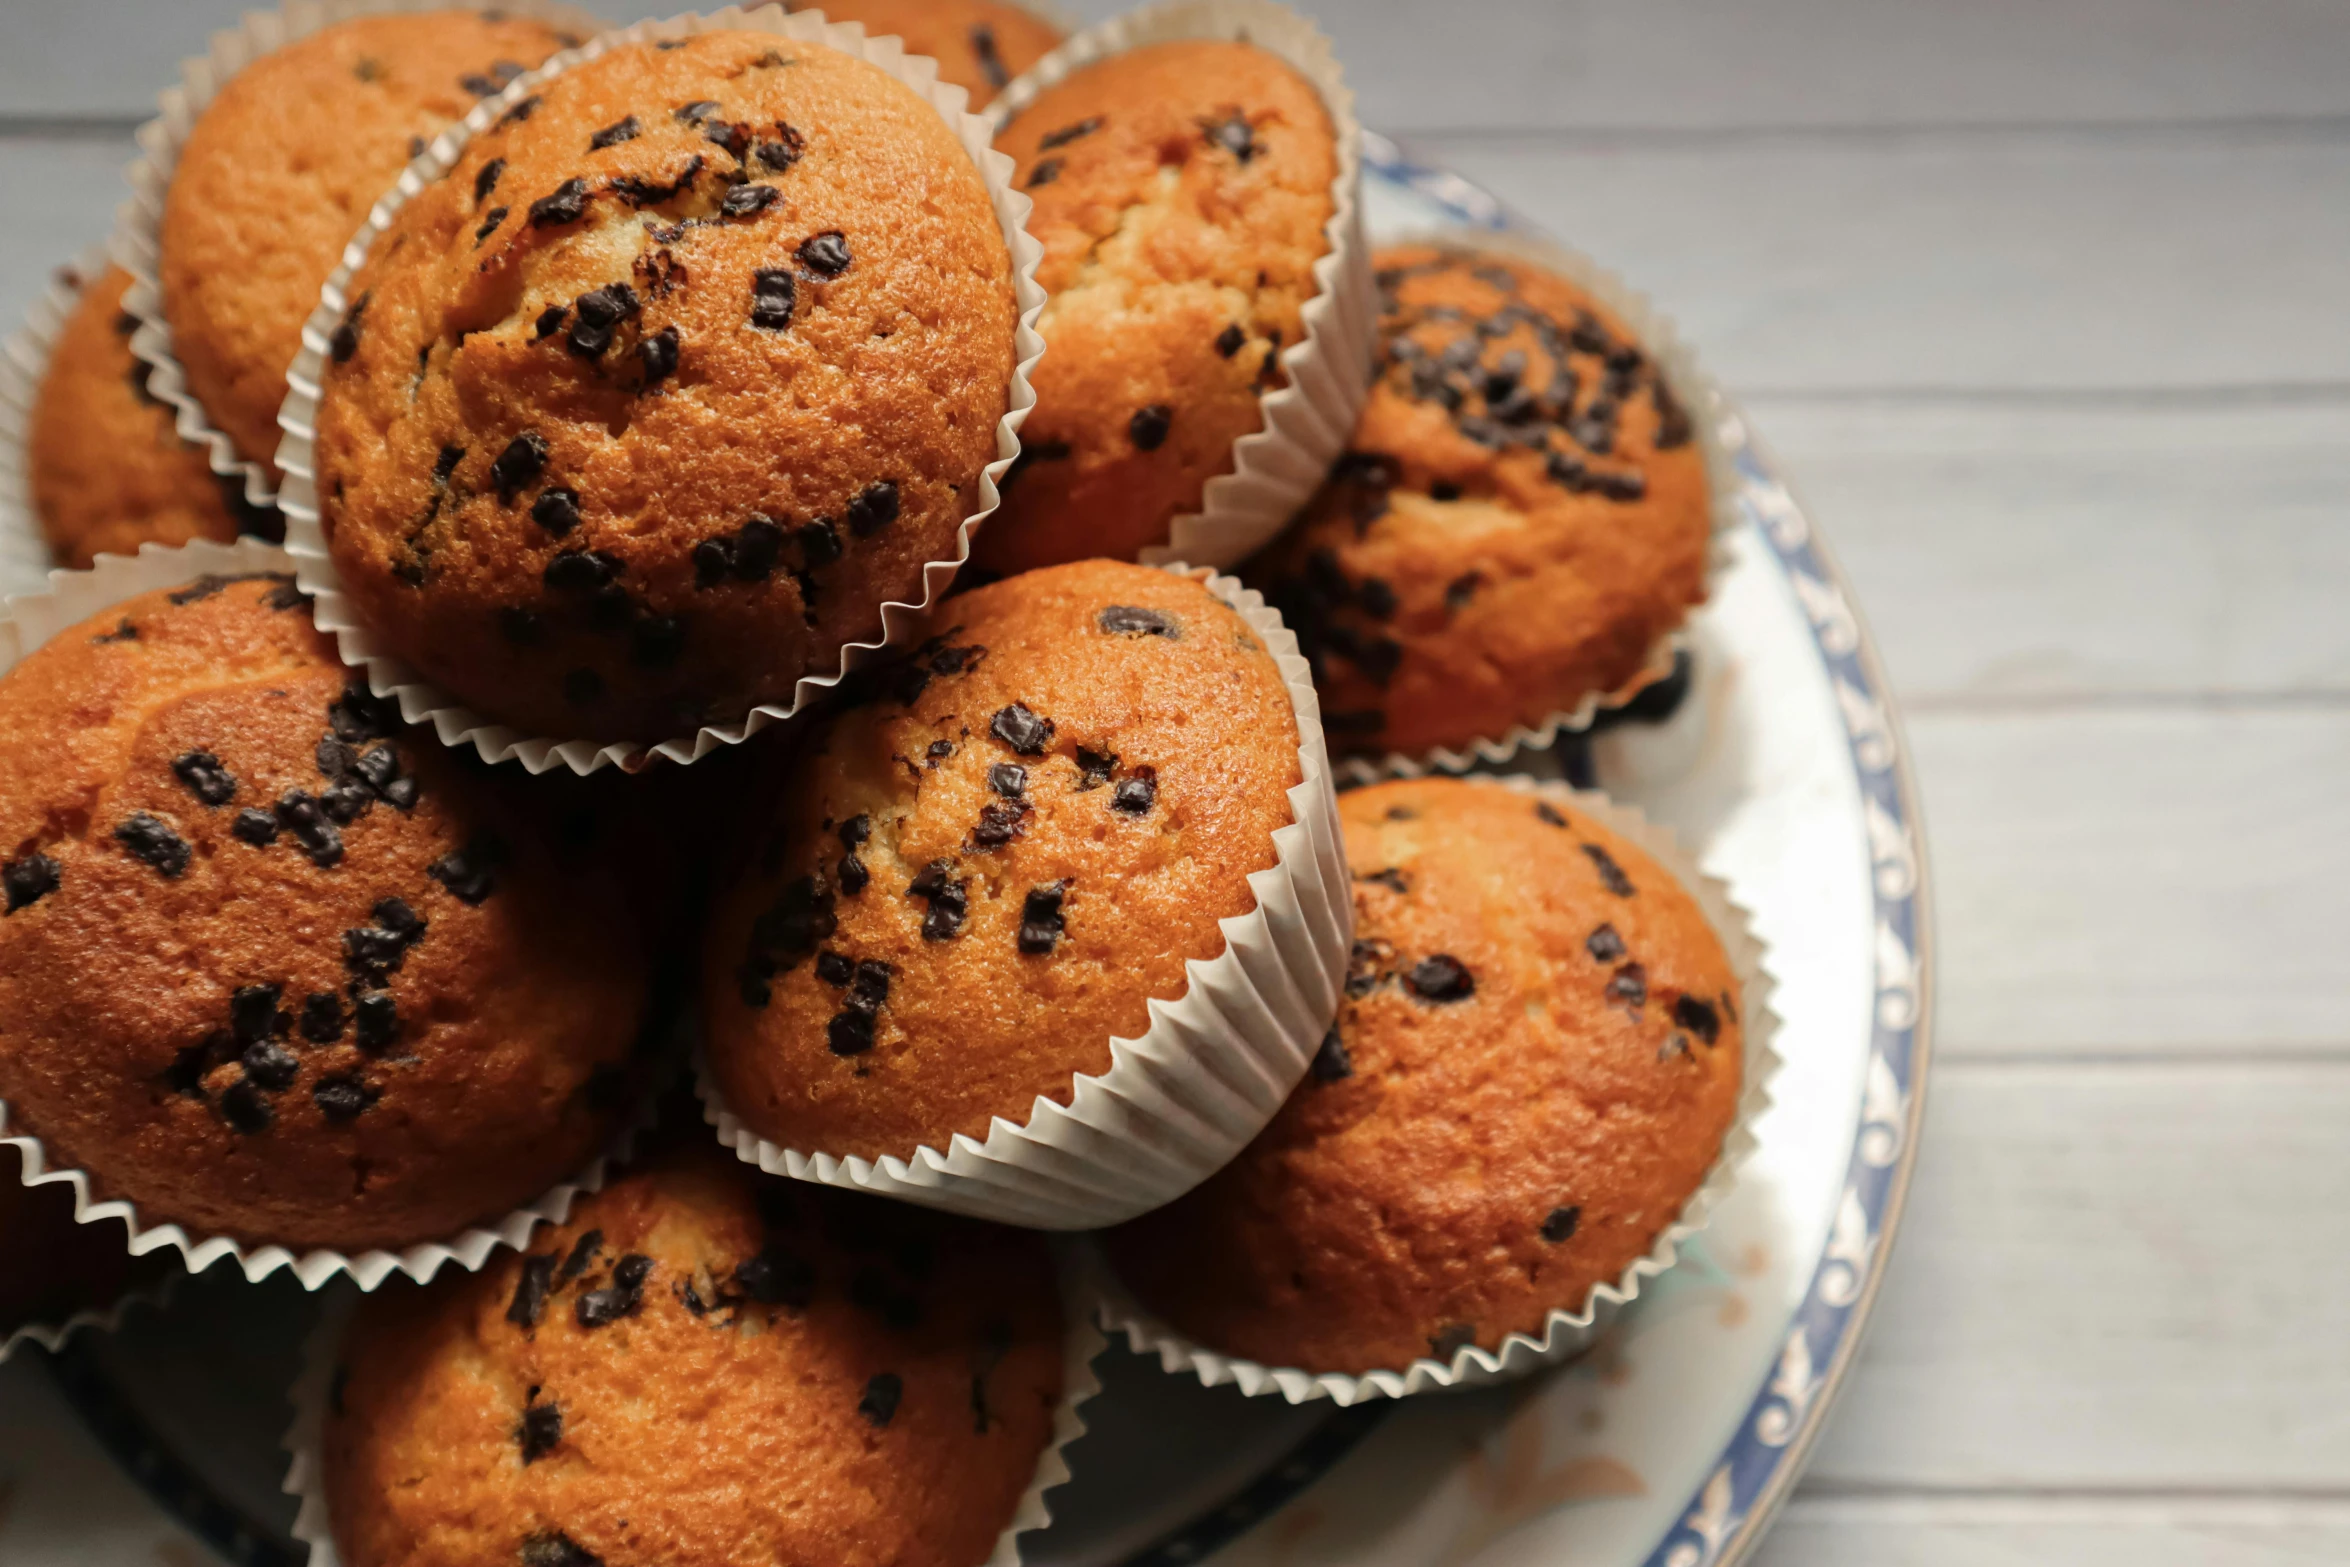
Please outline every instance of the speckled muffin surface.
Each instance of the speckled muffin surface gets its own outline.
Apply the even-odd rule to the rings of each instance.
[[[437,1240],[535,1199],[601,1151],[633,1092],[633,1054],[647,989],[641,938],[596,846],[496,776],[413,731],[347,679],[287,578],[211,578],[134,598],[58,635],[0,679],[0,1089],[14,1130],[41,1137],[52,1164],[90,1171],[97,1196],[134,1202],[142,1226],[170,1222],[243,1241],[350,1250]]]
[[[175,434],[173,410],[146,392],[147,366],[133,357],[127,340],[138,324],[119,305],[130,276],[111,266],[99,278],[85,282],[78,302],[58,333],[34,404],[29,432],[28,475],[37,521],[59,564],[82,570],[99,553],[134,554],[146,541],[175,546],[197,538],[223,542],[277,520],[274,514],[245,506],[241,492],[212,475],[204,453]]]
[[[1712,499],[1690,418],[1660,378],[1657,362],[1611,313],[1576,284],[1512,257],[1409,247],[1376,254],[1384,350],[1377,381],[1333,477],[1290,530],[1250,567],[1248,578],[1278,604],[1314,666],[1333,751],[1419,753],[1502,736],[1634,683],[1662,639],[1704,598]]]
[[[706,1146],[628,1172],[525,1255],[421,1289],[395,1287],[368,1297],[343,1344],[322,1446],[325,1490],[341,1561],[352,1567],[571,1567],[597,1562],[655,1567],[742,1567],[787,1562],[976,1567],[988,1558],[1050,1443],[1063,1374],[1062,1321],[1048,1253],[1036,1237],[765,1177]]]
[[[979,171],[935,108],[880,69],[823,46],[761,33],[708,32],[666,48],[624,45],[553,80],[471,143],[451,172],[402,209],[352,282],[317,413],[317,502],[346,595],[379,641],[466,704],[531,733],[616,740],[672,738],[790,697],[801,676],[837,674],[843,644],[879,636],[883,601],[921,601],[924,562],[953,558],[1010,397],[1016,318],[1010,258]]]
[[[454,9],[356,18],[334,25],[264,56],[228,81],[191,130],[167,191],[158,243],[162,308],[191,392],[244,458],[267,465],[274,459],[287,370],[301,349],[300,334],[347,242],[407,165],[442,128],[572,39],[542,22]]]
[[[908,52],[935,58],[942,79],[967,89],[972,110],[982,108],[1015,77],[1025,72],[1063,40],[1061,30],[1038,15],[1006,0],[822,0],[803,0],[790,9],[821,10],[831,22],[860,22],[869,36],[893,35],[902,39]]]
[[[1357,935],[1342,1010],[1311,1071],[1273,1122],[1239,1158],[1185,1197],[1108,1235],[1119,1275],[1147,1307],[1208,1348],[1274,1365],[1343,1373],[1402,1368],[1421,1356],[1445,1360],[1466,1343],[1494,1349],[1514,1330],[1538,1337],[1551,1309],[1578,1309],[1596,1284],[1615,1281],[1677,1215],[1716,1158],[1739,1101],[1743,1036],[1735,975],[1695,899],[1644,852],[1583,813],[1493,785],[1440,779],[1384,784],[1338,797],[1356,891]]]
[[[1274,658],[1234,611],[1188,577],[1099,560],[1031,573],[947,601],[944,628],[867,703],[836,720],[744,844],[745,874],[714,914],[703,982],[710,1063],[732,1111],[762,1136],[793,1149],[875,1157],[945,1146],[956,1132],[983,1139],[994,1117],[1026,1125],[1039,1095],[1067,1105],[1078,1077],[1108,1070],[1111,1037],[1138,1038],[1150,1028],[1148,1000],[1184,994],[1186,960],[1216,958],[1225,944],[1217,922],[1255,907],[1247,876],[1277,863],[1273,832],[1293,819],[1285,792],[1301,780],[1296,716]]]
[[[1262,396],[1284,384],[1276,354],[1303,337],[1303,308],[1317,292],[1312,266],[1327,250],[1339,156],[1332,121],[1313,86],[1274,54],[1239,42],[1191,41],[1149,45],[1093,64],[1043,92],[997,138],[1018,165],[1015,183],[1037,203],[1028,228],[1045,249],[1038,276],[1049,297],[1038,327],[1048,342],[1013,478],[979,545],[982,564],[1006,572],[1095,555],[1128,559],[1167,539],[1172,518],[1198,508],[1206,481],[1232,469],[1232,443],[1262,427]]]

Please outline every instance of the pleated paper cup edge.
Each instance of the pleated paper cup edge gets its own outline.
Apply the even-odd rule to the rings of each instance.
[[[1074,34],[1001,91],[985,111],[999,133],[1043,91],[1108,58],[1154,44],[1191,39],[1242,40],[1277,55],[1313,87],[1330,117],[1337,155],[1332,214],[1323,227],[1328,247],[1311,267],[1318,287],[1303,308],[1304,336],[1278,352],[1286,382],[1259,396],[1260,425],[1233,443],[1231,468],[1205,481],[1200,509],[1172,518],[1168,541],[1141,553],[1146,564],[1182,561],[1229,570],[1272,539],[1311,494],[1338,456],[1365,399],[1377,324],[1361,197],[1362,135],[1351,90],[1327,36],[1311,19],[1271,0],[1165,0]],[[1291,432],[1300,424],[1336,434],[1327,453]],[[1308,482],[1283,477],[1282,455],[1295,450],[1306,459],[1295,466],[1316,476]],[[1317,402],[1310,388],[1336,387],[1337,399]],[[1345,306],[1352,303],[1351,336]]]
[[[31,438],[35,407],[58,336],[87,288],[99,281],[110,259],[104,242],[85,247],[54,274],[21,323],[0,348],[0,594],[20,582],[28,586],[46,578],[53,554],[40,524],[33,493]]]
[[[33,1345],[53,1354],[61,1350],[69,1340],[80,1334],[110,1335],[118,1330],[132,1308],[158,1310],[167,1305],[181,1278],[176,1275],[168,1275],[151,1283],[127,1290],[104,1305],[76,1311],[58,1322],[27,1322],[0,1336],[0,1364],[4,1364],[25,1345]]]
[[[1721,429],[1734,416],[1669,315],[1607,267],[1572,247],[1515,232],[1436,229],[1408,232],[1381,243],[1380,251],[1423,245],[1458,253],[1490,253],[1550,270],[1588,292],[1619,319],[1662,370],[1675,400],[1688,412],[1706,474],[1710,528],[1704,598],[1686,607],[1682,619],[1652,644],[1642,673],[1614,691],[1586,693],[1575,705],[1530,724],[1513,725],[1503,733],[1447,746],[1340,757],[1337,765],[1350,783],[1467,772],[1481,765],[1502,766],[1525,753],[1549,748],[1564,734],[1587,732],[1601,715],[1632,702],[1644,688],[1670,672],[1672,654],[1686,634],[1690,616],[1712,599],[1733,562],[1729,536],[1742,520],[1738,500],[1742,483]]]
[[[158,112],[137,130],[138,154],[125,169],[130,192],[120,206],[109,248],[113,260],[132,275],[122,306],[141,323],[131,339],[133,356],[148,367],[147,390],[174,410],[174,426],[182,439],[203,449],[212,473],[238,483],[249,504],[266,507],[278,502],[268,462],[244,459],[190,389],[162,309],[159,273],[160,231],[166,194],[195,122],[233,78],[263,56],[343,22],[367,16],[448,9],[502,12],[522,19],[544,21],[590,38],[606,28],[600,20],[549,0],[293,0],[276,10],[246,12],[236,25],[212,33],[205,54],[182,59],[177,81],[157,95]]]
[[[1102,1390],[1095,1364],[1109,1343],[1089,1308],[1088,1293],[1076,1264],[1064,1249],[1056,1248],[1054,1262],[1063,1315],[1062,1389],[1048,1443],[984,1567],[1020,1567],[1019,1535],[1051,1523],[1049,1494],[1072,1477],[1065,1450],[1087,1430],[1082,1407]],[[280,1489],[299,1502],[292,1535],[307,1548],[307,1567],[341,1567],[324,1488],[323,1432],[337,1354],[359,1300],[355,1292],[339,1291],[328,1300],[302,1348],[301,1366],[287,1394],[293,1412],[280,1444],[289,1461]]]
[[[1060,1230],[1093,1228],[1130,1218],[1181,1193],[1154,1186],[1139,1195],[1077,1188],[1046,1166],[1063,1158],[1052,1137],[1065,1128],[1091,1129],[1076,1109],[1090,1089],[1127,1103],[1189,1018],[1198,1032],[1232,1033],[1202,1026],[1214,1015],[1207,995],[1244,975],[1240,949],[1277,954],[1267,903],[1252,879],[1253,907],[1220,921],[1225,946],[1214,958],[1187,960],[1185,992],[1170,1002],[1152,1001],[1152,1026],[1138,1039],[1112,1038],[1112,1065],[1104,1074],[1078,1075],[1067,1107],[1038,1095],[1024,1124],[997,1117],[983,1143],[958,1133],[944,1150],[925,1144],[906,1155],[867,1159],[783,1147],[761,1136],[729,1108],[706,1059],[697,1058],[696,1084],[706,1122],[737,1157],[773,1174],[861,1190],[1019,1225]],[[1308,909],[1318,900],[1339,923],[1318,978],[1334,1004],[1352,936],[1352,888],[1336,824],[1335,778],[1324,749],[1310,671],[1276,610],[1235,578],[1173,562],[1158,568],[1196,580],[1240,615],[1276,658],[1299,730],[1300,781],[1288,790],[1292,821],[1275,830],[1276,864],[1255,875],[1279,878]],[[1309,1038],[1250,1041],[1228,1053],[1227,1062],[1275,1063],[1285,1080],[1282,1097],[1301,1079],[1328,1024],[1325,1017]],[[998,1187],[950,1168],[958,1161],[980,1161],[1059,1192],[1025,1201],[1004,1197]],[[1215,1138],[1213,1151],[1194,1150],[1195,1184],[1239,1151],[1280,1107],[1277,1097],[1247,1136]],[[1327,827],[1327,843],[1316,842],[1316,817]]]
[[[1780,1020],[1770,1002],[1777,985],[1767,968],[1768,950],[1754,931],[1751,912],[1733,898],[1727,882],[1706,872],[1669,829],[1601,793],[1516,775],[1465,779],[1474,786],[1502,788],[1591,816],[1638,846],[1667,869],[1698,904],[1719,938],[1740,984],[1742,1029],[1740,1096],[1713,1165],[1649,1248],[1612,1282],[1599,1282],[1576,1310],[1551,1310],[1539,1337],[1513,1331],[1495,1351],[1467,1345],[1448,1364],[1424,1357],[1407,1367],[1346,1374],[1277,1366],[1213,1351],[1149,1311],[1121,1282],[1098,1243],[1083,1242],[1076,1264],[1095,1292],[1095,1310],[1106,1329],[1171,1374],[1192,1373],[1204,1386],[1234,1385],[1246,1396],[1278,1395],[1293,1404],[1326,1398],[1340,1405],[1514,1380],[1582,1353],[1621,1309],[1639,1297],[1645,1282],[1673,1268],[1686,1244],[1707,1227],[1713,1211],[1735,1189],[1737,1172],[1758,1145],[1752,1127],[1772,1102],[1768,1086],[1782,1063],[1773,1043]]]
[[[1034,275],[1043,251],[1025,230],[1030,198],[1011,187],[1012,160],[991,150],[985,118],[969,112],[965,90],[939,79],[934,59],[906,53],[894,35],[868,39],[859,23],[827,23],[820,12],[789,13],[773,4],[674,15],[601,33],[577,48],[560,51],[442,131],[377,204],[349,244],[303,329],[303,348],[288,371],[276,461],[284,477],[276,500],[286,519],[287,543],[320,628],[331,633],[344,663],[364,670],[372,693],[395,700],[409,723],[429,723],[444,746],[472,746],[486,763],[514,760],[534,775],[559,764],[583,775],[611,765],[634,771],[657,757],[685,766],[795,716],[863,665],[913,638],[970,556],[973,535],[1000,504],[998,481],[1019,453],[1018,430],[1036,401],[1031,376],[1046,346],[1035,328],[1046,298]],[[701,726],[693,735],[654,742],[527,736],[463,705],[378,645],[349,604],[322,530],[316,499],[313,445],[322,366],[346,305],[345,289],[376,238],[409,200],[453,165],[465,146],[517,101],[556,76],[626,44],[738,28],[832,48],[880,69],[924,98],[943,118],[980,175],[1007,249],[1015,295],[1014,365],[997,431],[997,455],[981,467],[978,506],[956,528],[953,556],[923,563],[920,600],[888,599],[878,605],[879,639],[844,644],[834,673],[800,676],[789,703],[758,703],[733,724]]]

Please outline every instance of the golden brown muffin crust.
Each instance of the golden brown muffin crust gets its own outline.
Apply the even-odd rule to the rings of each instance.
[[[179,439],[171,408],[146,392],[147,366],[134,358],[128,341],[138,322],[119,307],[130,276],[112,266],[86,286],[59,331],[34,404],[29,439],[29,480],[38,522],[60,565],[86,569],[97,553],[134,554],[145,541],[175,546],[197,538],[225,542],[237,536],[241,518],[275,521],[275,514],[243,506],[241,491],[215,478],[201,449]]]
[[[213,579],[133,598],[53,638],[0,681],[0,1096],[58,1164],[90,1170],[101,1195],[136,1203],[142,1225],[175,1222],[249,1242],[351,1249],[435,1240],[533,1199],[595,1155],[624,1105],[646,983],[639,937],[593,851],[557,845],[549,823],[500,776],[468,764],[353,687],[288,579]]]
[[[1028,228],[1045,250],[1038,277],[1050,296],[1039,324],[1049,346],[1035,379],[1038,402],[1022,430],[1023,454],[978,550],[986,566],[1005,573],[1097,554],[1127,559],[1167,539],[1172,517],[1198,508],[1206,480],[1232,469],[1232,443],[1262,427],[1261,395],[1283,383],[1277,353],[1303,337],[1302,307],[1318,292],[1312,266],[1325,253],[1339,156],[1330,116],[1313,87],[1277,56],[1243,43],[1195,41],[1150,45],[1091,65],[1042,93],[997,139],[1019,165],[1015,183],[1037,203]]]
[[[1357,933],[1346,1001],[1313,1069],[1267,1130],[1233,1163],[1186,1197],[1109,1234],[1119,1273],[1148,1306],[1204,1345],[1274,1365],[1344,1373],[1397,1368],[1474,1343],[1492,1350],[1512,1331],[1538,1336],[1550,1309],[1574,1309],[1648,1250],[1713,1164],[1739,1100],[1743,1035],[1735,975],[1699,906],[1660,865],[1587,815],[1490,784],[1447,779],[1382,784],[1338,797],[1356,895]]]
[[[1191,578],[1098,560],[1031,573],[948,601],[945,628],[896,678],[909,682],[842,716],[817,743],[750,844],[758,852],[713,919],[703,981],[711,1061],[732,1110],[766,1137],[792,1147],[879,1158],[986,1133],[994,1116],[1025,1125],[1039,1096],[1068,1104],[1076,1076],[1108,1070],[1111,1037],[1140,1037],[1150,1025],[1147,1001],[1185,992],[1185,961],[1214,959],[1225,945],[1217,922],[1255,906],[1246,877],[1277,862],[1272,833],[1292,820],[1286,791],[1300,781],[1296,715],[1274,659],[1237,614]]]
[[[790,697],[800,676],[836,672],[842,644],[878,634],[883,600],[920,601],[923,563],[952,557],[1009,396],[1016,319],[1009,257],[981,175],[937,111],[903,84],[847,54],[762,33],[709,32],[666,48],[628,45],[566,73],[471,144],[451,174],[404,207],[359,274],[319,410],[320,510],[346,590],[367,623],[410,662],[465,701],[533,733],[659,739]]]
[[[1658,642],[1702,600],[1712,517],[1708,480],[1689,416],[1664,388],[1657,365],[1616,317],[1577,285],[1513,257],[1405,246],[1376,253],[1387,354],[1345,456],[1297,524],[1250,568],[1249,579],[1277,601],[1315,666],[1333,749],[1416,754],[1506,734],[1636,681]]]
[[[504,1255],[477,1276],[450,1271],[431,1288],[387,1287],[364,1302],[338,1361],[339,1398],[324,1430],[324,1484],[341,1558],[352,1567],[493,1567],[598,1561],[640,1567],[763,1567],[780,1562],[869,1567],[976,1567],[988,1557],[1050,1440],[1062,1379],[1062,1323],[1048,1255],[1037,1237],[760,1176],[707,1147],[630,1172],[521,1257]]]
[[[860,22],[869,36],[893,35],[902,39],[908,52],[936,59],[943,80],[966,88],[974,112],[988,104],[1013,78],[1025,72],[1063,40],[1060,29],[1020,6],[995,0],[821,0],[804,0],[789,8],[821,10],[830,22]]]
[[[193,127],[167,191],[159,241],[163,311],[191,392],[244,458],[267,465],[274,460],[286,372],[300,350],[300,334],[347,242],[425,143],[484,97],[574,39],[539,21],[445,10],[353,18],[257,59],[229,81]]]

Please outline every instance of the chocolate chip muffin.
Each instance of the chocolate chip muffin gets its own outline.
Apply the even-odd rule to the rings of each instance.
[[[830,21],[861,23],[869,36],[893,35],[901,38],[908,52],[936,59],[941,79],[967,89],[973,111],[982,108],[1015,77],[1027,71],[1063,39],[1060,29],[1028,9],[996,0],[823,0],[822,4],[800,3],[789,9],[820,9]]]
[[[1185,993],[1187,960],[1212,960],[1225,946],[1217,922],[1255,907],[1248,876],[1277,862],[1272,833],[1293,819],[1285,792],[1301,780],[1297,719],[1275,659],[1235,612],[1192,578],[1098,560],[1030,573],[949,600],[945,629],[809,746],[713,917],[703,987],[710,1064],[731,1110],[761,1135],[788,1148],[874,1158],[985,1136],[994,1117],[1025,1125],[1039,1096],[1068,1105],[1078,1077],[1108,1070],[1111,1037],[1139,1037],[1151,1027],[1149,1001]]]
[[[24,1328],[58,1329],[78,1312],[106,1310],[131,1290],[156,1284],[173,1265],[163,1253],[133,1259],[126,1250],[127,1231],[119,1219],[105,1219],[89,1224],[77,1224],[72,1184],[59,1181],[31,1187],[21,1184],[21,1158],[16,1148],[0,1143],[0,1256],[10,1260],[0,1271],[0,1350],[10,1335]]]
[[[669,738],[791,696],[801,676],[838,673],[843,644],[879,635],[883,601],[921,601],[924,562],[954,558],[1009,399],[1016,318],[1010,259],[980,173],[936,109],[882,70],[830,48],[763,33],[715,31],[661,45],[624,45],[553,80],[470,144],[451,173],[401,210],[350,286],[318,410],[318,506],[345,593],[382,643],[465,703],[530,732],[623,741]]]
[[[79,301],[61,326],[34,404],[29,431],[28,479],[38,523],[59,564],[86,569],[97,553],[134,554],[146,541],[175,546],[196,538],[226,542],[242,531],[275,532],[276,513],[246,506],[240,486],[212,475],[204,452],[176,435],[172,410],[147,392],[148,367],[133,357],[128,341],[138,322],[120,308],[130,276],[116,266],[82,286]]]
[[[438,1240],[532,1200],[595,1156],[634,1094],[632,1058],[647,991],[641,939],[595,845],[575,845],[516,783],[411,730],[348,678],[287,577],[210,578],[132,598],[55,637],[0,679],[0,1084],[13,1130],[41,1137],[52,1164],[89,1171],[98,1195],[133,1202],[143,1227],[170,1222],[250,1243],[354,1250]]]
[[[1499,737],[1635,683],[1662,639],[1703,599],[1713,502],[1692,422],[1651,353],[1584,287],[1513,256],[1415,246],[1381,251],[1374,259],[1383,310],[1384,359],[1345,456],[1295,526],[1254,564],[1248,578],[1278,604],[1314,668],[1333,750],[1414,755]]]
[[[1732,1124],[1741,1090],[1741,996],[1721,942],[1693,897],[1648,855],[1583,812],[1489,783],[1437,779],[1383,784],[1338,797],[1356,889],[1357,936],[1345,1003],[1312,1069],[1273,1123],[1236,1161],[1180,1200],[1108,1234],[1107,1247],[1122,1279],[1148,1308],[1208,1348],[1275,1366],[1353,1374],[1450,1358],[1466,1344],[1495,1350],[1512,1331],[1539,1338],[1552,1309],[1574,1310],[1646,1252],[1702,1182]]]
[[[1063,1388],[1062,1320],[1049,1257],[1036,1236],[760,1176],[706,1146],[630,1171],[526,1256],[502,1257],[481,1273],[381,1291],[362,1303],[338,1356],[322,1442],[324,1490],[340,1560],[350,1567],[580,1567],[593,1563],[759,1564],[830,1561],[974,1567],[988,1559],[1048,1449]]]
[[[267,465],[274,459],[286,372],[301,349],[301,331],[344,247],[407,164],[450,122],[573,39],[541,21],[451,9],[359,17],[330,26],[260,58],[228,81],[192,127],[167,190],[158,238],[161,304],[189,390],[243,458]]]
[[[1312,265],[1327,251],[1339,154],[1331,118],[1313,86],[1275,54],[1243,43],[1203,40],[1150,45],[1095,63],[1041,93],[997,138],[1019,165],[1015,182],[1036,203],[1028,228],[1045,249],[1038,275],[1049,296],[1039,327],[1050,347],[1035,376],[1037,397],[999,514],[990,520],[977,552],[984,566],[1004,573],[1095,555],[1130,559],[1167,539],[1172,518],[1199,507],[1205,482],[1233,467],[1233,443],[1262,427],[1261,396],[1285,383],[1277,353],[1303,336],[1303,307],[1318,291]]]

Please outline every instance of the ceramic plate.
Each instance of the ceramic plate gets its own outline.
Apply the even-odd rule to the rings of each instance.
[[[1790,1487],[1857,1345],[1898,1215],[1915,1147],[1926,1056],[1930,959],[1924,861],[1907,759],[1874,653],[1825,546],[1735,410],[1722,409],[1724,435],[1740,476],[1742,520],[1730,539],[1732,565],[1690,634],[1698,678],[1681,710],[1661,726],[1621,726],[1525,765],[1597,779],[1675,829],[1734,890],[1770,947],[1784,1065],[1738,1188],[1683,1260],[1581,1361],[1514,1388],[1337,1409],[1206,1389],[1119,1350],[1104,1357],[1105,1392],[1086,1411],[1093,1430],[1069,1451],[1076,1478],[1053,1496],[1056,1524],[1025,1542],[1037,1567],[1175,1567],[1212,1557],[1228,1567],[1521,1567],[1714,1567],[1744,1558]],[[296,1563],[277,1441],[310,1300],[282,1276],[256,1288],[231,1275],[194,1280],[169,1314],[143,1314],[122,1335],[77,1340],[54,1370],[97,1434],[161,1503],[236,1563]],[[1364,163],[1373,233],[1517,226],[1493,197],[1370,136]]]

